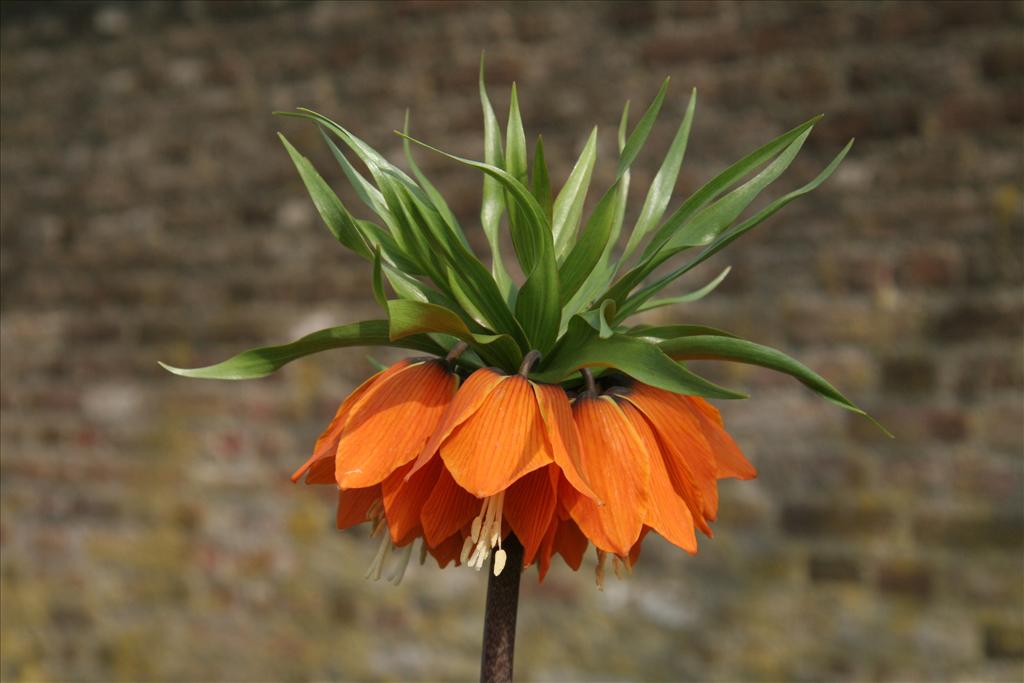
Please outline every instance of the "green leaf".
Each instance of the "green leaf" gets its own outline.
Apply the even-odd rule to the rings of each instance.
[[[619,262],[625,262],[638,246],[644,237],[656,226],[663,216],[672,195],[685,154],[696,106],[696,87],[692,91],[686,112],[659,170],[650,186],[639,216]]]
[[[507,370],[514,370],[522,359],[522,354],[512,338],[504,334],[497,335],[474,333],[470,330],[465,321],[449,309],[432,304],[406,300],[392,300],[388,302],[390,340],[395,341],[428,332],[448,334],[469,343],[485,361],[493,363]]]
[[[355,221],[333,191],[315,169],[309,160],[300,154],[283,135],[278,134],[300,175],[318,212],[328,228],[338,241],[365,259],[370,260],[372,255]]]
[[[731,333],[712,327],[700,325],[662,325],[658,326],[643,324],[628,328],[624,333],[630,336],[646,338],[656,342],[680,337],[704,335],[734,337]]]
[[[890,436],[889,432],[843,395],[822,377],[798,361],[775,349],[738,338],[717,336],[691,336],[663,341],[659,345],[663,352],[675,359],[708,359],[734,361],[760,366],[790,375],[818,394],[830,401],[846,409],[869,418]]]
[[[559,286],[558,273],[553,256],[538,262],[533,272],[529,274],[516,299],[516,317],[521,323],[530,342],[530,346],[544,353],[549,351],[557,338],[561,316],[561,309],[559,301]]]
[[[513,284],[502,259],[499,233],[501,217],[504,210],[504,192],[500,183],[492,177],[485,174],[483,181],[481,212],[481,224],[490,247],[492,258],[492,274],[503,296],[508,300],[513,288]],[[484,79],[484,57],[481,53],[479,80],[479,91],[484,121],[484,159],[486,163],[502,169],[505,165],[500,134],[500,128],[492,106],[487,95]]]
[[[506,138],[506,149],[505,170],[514,178],[525,185],[527,180],[527,155],[525,135],[518,100],[516,84],[512,83]]]
[[[391,225],[391,215],[381,192],[368,181],[362,174],[357,171],[327,133],[323,125],[317,123],[317,128],[357,195],[364,204],[377,214],[386,225]]]
[[[700,300],[713,291],[725,278],[731,270],[731,266],[726,268],[710,282],[697,290],[683,295],[661,299],[652,300],[645,303],[637,308],[637,312],[641,312],[661,307]]]
[[[665,97],[670,79],[666,77],[658,93],[629,137],[621,151],[616,173],[616,180],[622,177],[632,164],[643,147],[652,129]]]
[[[543,210],[526,187],[504,170],[485,163],[459,157],[433,147],[413,138],[408,138],[413,142],[463,164],[480,170],[498,180],[523,212],[524,216],[518,227],[513,225],[512,235],[514,248],[524,273],[532,272],[538,261],[551,251],[551,234],[548,222]]]
[[[671,235],[662,249],[668,252],[674,252],[684,248],[706,244],[710,242],[739,216],[767,186],[776,180],[792,163],[812,130],[809,128],[784,149],[782,153],[760,172],[750,180],[700,211],[687,223]]]
[[[553,205],[552,232],[557,259],[561,259],[568,249],[581,218],[584,204],[596,159],[597,127],[594,127],[580,155],[565,184],[557,196]]]
[[[373,259],[372,286],[374,298],[382,308],[387,309],[387,299],[383,282],[383,267],[379,248],[374,250]]]
[[[530,376],[537,381],[553,383],[561,382],[582,367],[609,367],[617,369],[642,382],[676,393],[726,399],[741,398],[746,396],[718,386],[691,372],[665,355],[656,345],[644,340],[623,335],[615,335],[603,340],[588,323],[578,316],[570,323],[569,332],[550,358],[543,359],[540,370]]]
[[[666,221],[658,230],[644,251],[643,260],[652,255],[661,248],[688,219],[703,206],[717,197],[755,169],[776,156],[802,135],[810,130],[823,117],[819,115],[783,134],[733,164],[690,196]]]
[[[544,155],[543,138],[538,134],[533,160],[531,183],[531,191],[550,220],[552,215],[553,207],[553,202],[550,179]]]
[[[463,244],[468,249],[468,242],[456,217],[441,194],[421,170],[415,161],[408,140],[403,139],[403,148],[407,161],[417,181],[422,188],[432,204],[441,216],[451,231]],[[409,111],[406,110],[404,131],[407,136],[409,132]]]
[[[563,326],[567,325],[572,316],[588,308],[598,294],[606,290],[616,270],[616,266],[611,257],[621,231],[630,182],[630,173],[628,169],[619,180],[615,188],[614,208],[611,212],[611,228],[603,250],[596,264],[576,292],[563,307],[562,316]],[[627,100],[623,109],[618,130],[618,146],[620,155],[626,144],[625,136],[628,122],[630,104]],[[590,217],[593,221],[594,214]]]
[[[583,231],[559,269],[560,303],[566,304],[585,282],[601,259],[610,238],[617,213],[620,196],[618,190],[621,179],[605,194],[589,218]]]
[[[446,353],[445,349],[423,335],[410,335],[398,340],[391,340],[388,333],[389,323],[383,320],[369,320],[321,330],[288,344],[254,349],[239,354],[218,364],[192,369],[176,368],[160,362],[162,367],[172,373],[186,377],[229,380],[251,379],[267,376],[289,362],[302,357],[330,349],[357,346],[392,346],[423,351],[442,356]]]
[[[631,314],[652,296],[676,279],[717,253],[744,234],[774,214],[793,200],[810,192],[822,184],[836,169],[850,150],[854,142],[852,139],[817,177],[803,186],[777,199],[753,216],[721,234],[714,242],[707,247],[695,258],[685,265],[675,270],[639,292],[628,300],[619,311],[620,321]]]
[[[606,339],[612,336],[616,332],[608,322],[613,318],[615,309],[615,302],[609,299],[605,299],[602,304],[596,309],[585,312],[579,315],[592,327],[599,332],[599,338]]]

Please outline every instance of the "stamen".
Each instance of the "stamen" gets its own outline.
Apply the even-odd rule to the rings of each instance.
[[[505,565],[504,552],[501,548],[502,513],[505,493],[502,492],[485,498],[482,504],[480,513],[473,521],[471,527],[471,536],[465,541],[462,553],[462,562],[480,571],[484,563],[490,556],[492,548],[497,548],[503,559],[495,559],[495,573],[498,574]]]
[[[420,545],[419,554],[419,563],[421,566],[425,564],[428,554],[428,547],[425,541]]]
[[[507,560],[507,554],[503,549],[499,549],[495,554],[494,558],[493,571],[494,576],[499,576],[504,568]]]
[[[380,579],[384,562],[392,546],[390,535],[386,530],[382,537],[376,555],[363,578],[376,581]]]
[[[616,554],[613,558],[613,570],[615,575],[618,580],[623,580],[623,560]]]
[[[413,549],[414,544],[419,541],[415,541],[402,548],[399,554],[397,562],[389,574],[388,579],[393,585],[398,586],[402,580],[409,564]]]
[[[597,565],[595,571],[595,576],[596,584],[599,590],[603,591],[603,586],[605,570],[606,557],[607,553],[597,548]]]

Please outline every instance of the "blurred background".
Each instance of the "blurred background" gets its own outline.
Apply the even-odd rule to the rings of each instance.
[[[372,370],[361,348],[301,359],[269,379],[238,384],[186,380],[161,372],[155,361],[194,366],[335,324],[379,316],[368,287],[369,268],[335,243],[320,223],[274,131],[281,130],[313,160],[354,210],[359,206],[311,125],[273,117],[270,111],[305,106],[330,114],[396,161],[402,155],[394,130],[410,107],[413,134],[454,153],[482,158],[482,127],[476,83],[479,54],[486,48],[491,96],[503,120],[511,82],[518,81],[528,136],[543,132],[555,183],[563,181],[592,124],[603,127],[592,198],[611,183],[618,113],[627,98],[639,112],[667,74],[673,82],[663,115],[633,174],[633,214],[696,85],[701,96],[678,191],[686,195],[734,160],[815,113],[827,113],[773,198],[811,178],[851,136],[858,142],[838,173],[818,191],[789,207],[678,287],[694,289],[728,263],[733,272],[715,295],[664,316],[718,326],[785,350],[821,372],[898,435],[891,442],[867,422],[824,402],[788,378],[750,367],[700,366],[712,378],[753,394],[745,403],[720,403],[730,429],[762,474],[754,483],[726,482],[716,535],[692,558],[652,538],[632,577],[595,589],[591,562],[575,575],[559,561],[544,584],[525,576],[516,667],[522,681],[660,681],[1020,681],[1024,675],[1024,421],[1022,245],[1024,5],[1018,2],[868,3],[463,3],[2,3],[2,387],[1,674],[4,681],[151,681],[472,680],[477,674],[485,576],[463,569],[413,568],[399,588],[361,578],[377,546],[363,531],[336,533],[332,492],[287,482],[342,398]],[[480,176],[423,152],[417,156],[466,226],[478,225]]]

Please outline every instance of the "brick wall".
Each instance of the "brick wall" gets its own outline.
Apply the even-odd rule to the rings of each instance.
[[[785,349],[821,371],[897,433],[896,441],[816,398],[790,379],[747,367],[702,368],[755,398],[722,406],[732,430],[763,474],[755,483],[725,483],[717,535],[693,558],[652,542],[632,579],[595,591],[590,576],[557,569],[542,587],[526,581],[517,668],[524,680],[1020,680],[1024,672],[1022,462],[1022,157],[1024,5],[1017,3],[458,3],[300,4],[2,4],[2,103],[2,391],[2,649],[0,673],[4,681],[473,679],[485,577],[463,570],[416,569],[398,589],[361,580],[375,545],[359,533],[336,534],[330,494],[286,483],[341,397],[370,370],[362,350],[332,352],[296,363],[270,379],[242,384],[193,382],[163,374],[155,360],[194,365],[321,327],[376,315],[364,265],[335,246],[316,218],[273,131],[283,130],[336,181],[340,180],[311,127],[271,117],[270,111],[304,105],[332,114],[394,159],[401,153],[392,131],[410,106],[415,134],[456,153],[481,156],[481,127],[475,83],[478,54],[486,47],[492,98],[503,108],[511,80],[518,80],[529,134],[543,131],[556,180],[563,178],[590,125],[602,125],[597,188],[612,176],[613,131],[622,100],[645,103],[665,75],[673,76],[671,96],[649,148],[665,149],[693,85],[701,99],[680,187],[685,192],[771,136],[818,112],[827,113],[783,187],[810,177],[851,135],[859,140],[831,182],[741,241],[708,269],[733,264],[733,273],[715,296],[671,315],[716,325]],[[465,223],[474,224],[480,183],[474,173],[423,154],[419,158]],[[633,182],[644,188],[660,162],[654,153],[642,155]]]

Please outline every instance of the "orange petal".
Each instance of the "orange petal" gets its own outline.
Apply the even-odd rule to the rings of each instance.
[[[507,490],[502,508],[503,516],[524,547],[524,567],[532,563],[554,516],[556,497],[556,489],[559,474],[556,466],[550,466],[532,472],[519,479]]]
[[[412,464],[408,463],[391,474],[381,485],[382,498],[390,535],[397,546],[404,546],[421,534],[421,510],[435,486],[442,469],[441,460],[435,459],[429,464],[406,481],[405,477]]]
[[[554,551],[554,544],[560,522],[557,516],[553,516],[539,548],[536,559],[538,567],[539,582],[542,582],[550,567],[552,555]]]
[[[414,459],[437,427],[454,394],[457,379],[442,360],[415,363],[374,385],[353,409],[343,428],[337,452],[336,469],[338,484],[341,488],[359,488],[379,483],[399,467]]]
[[[585,552],[589,544],[587,538],[573,520],[567,520],[559,523],[554,542],[554,546],[556,551],[574,571],[579,569]]]
[[[622,411],[612,398],[584,396],[576,399],[572,407],[573,415],[579,430],[584,471],[595,492],[606,505],[599,507],[590,499],[580,496],[566,503],[572,518],[583,532],[599,549],[625,556],[640,534],[649,503],[650,469],[649,458],[639,437]]]
[[[440,544],[451,535],[469,524],[481,510],[481,501],[458,486],[450,473],[442,467],[434,487],[424,504],[421,513],[421,520],[425,541],[431,546]],[[440,464],[440,458],[432,459]]]
[[[443,417],[440,424],[419,454],[410,474],[419,470],[431,458],[436,454],[441,443],[450,435],[452,431],[477,411],[493,390],[497,386],[509,377],[488,368],[484,368],[474,372],[458,390]]]
[[[553,459],[574,487],[589,498],[597,498],[582,471],[578,431],[572,417],[572,410],[565,392],[560,386],[535,383],[531,383],[536,396],[541,415],[547,428],[547,434]]]
[[[747,480],[757,477],[757,470],[745,457],[734,440],[725,429],[719,411],[701,397],[685,397],[694,410],[696,416],[701,425],[703,433],[716,457],[717,469],[717,477],[722,478],[735,478]]]
[[[629,566],[632,567],[636,565],[642,549],[642,544],[646,536],[650,532],[650,527],[645,526],[641,533],[639,538],[630,551],[629,556]]]
[[[685,499],[678,493],[673,485],[666,467],[661,447],[655,434],[643,414],[630,403],[623,401],[619,405],[625,415],[638,434],[645,450],[649,454],[650,470],[650,501],[644,523],[653,528],[667,540],[690,553],[697,553],[697,544],[693,517]]]
[[[436,560],[440,568],[444,568],[448,564],[454,561],[455,565],[461,564],[459,560],[463,544],[463,538],[461,534],[454,534],[435,546],[427,545],[427,550]]]
[[[343,530],[367,521],[367,513],[373,503],[381,498],[381,493],[379,485],[367,488],[339,491],[339,498],[336,519],[337,528]]]
[[[705,519],[714,520],[717,513],[718,498],[717,487],[717,463],[696,416],[683,396],[638,383],[622,396],[636,406],[648,419],[658,436],[664,450],[667,469],[680,480],[689,477],[701,493],[701,513]]]
[[[408,360],[402,360],[387,369],[375,374],[361,384],[342,402],[330,424],[317,440],[311,457],[291,477],[292,482],[296,482],[311,468],[317,468],[317,481],[311,481],[312,476],[306,480],[308,484],[329,482],[321,482],[323,468],[328,467],[330,471],[329,483],[335,483],[333,463],[344,422],[353,407],[372,385],[386,377],[394,374],[408,366]]]
[[[521,376],[509,376],[495,387],[472,415],[452,431],[450,435],[439,447],[446,466],[460,486],[481,499],[504,490],[520,477],[551,462],[545,435],[546,430],[530,382]]]

